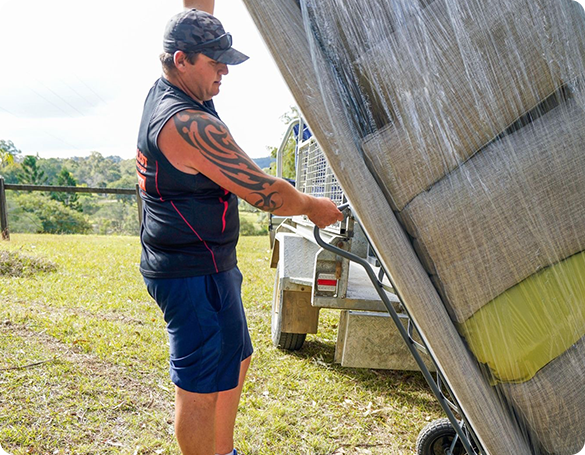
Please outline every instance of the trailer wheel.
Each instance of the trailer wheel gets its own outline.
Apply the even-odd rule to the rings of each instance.
[[[456,436],[456,432],[448,418],[444,418],[432,422],[425,426],[418,436],[416,446],[416,451],[417,455],[443,455],[447,454],[456,455],[466,455],[467,453],[460,441],[457,442],[452,452],[448,452]]]
[[[283,303],[282,298],[282,294],[280,288],[280,283],[279,268],[277,265],[273,294],[273,300],[271,320],[271,325],[272,341],[274,346],[280,349],[295,351],[300,349],[304,343],[306,337],[306,333],[292,333],[282,332],[282,307]]]

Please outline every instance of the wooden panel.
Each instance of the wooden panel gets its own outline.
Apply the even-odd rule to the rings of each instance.
[[[282,332],[289,333],[317,333],[318,326],[319,310],[311,305],[311,292],[283,291],[282,320]]]

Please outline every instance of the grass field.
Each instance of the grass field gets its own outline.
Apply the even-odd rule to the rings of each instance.
[[[173,438],[173,386],[168,378],[167,339],[159,307],[148,297],[137,268],[141,245],[136,237],[20,235],[0,244],[0,445],[12,454],[179,454]],[[442,415],[420,374],[342,368],[333,362],[338,311],[322,311],[318,335],[309,336],[302,350],[293,354],[273,349],[270,339],[270,313],[274,272],[269,267],[268,237],[242,237],[239,246],[239,264],[244,276],[243,296],[255,350],[241,405],[236,435],[237,447],[246,455],[299,454],[413,454],[417,434],[426,423]]]

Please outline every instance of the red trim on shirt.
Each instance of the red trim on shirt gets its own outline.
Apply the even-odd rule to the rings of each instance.
[[[180,216],[183,220],[195,234],[198,238],[204,245],[211,254],[214,265],[215,268],[217,273],[219,272],[216,262],[214,253],[213,252],[209,247],[205,241],[201,238],[197,232],[190,224],[182,214],[177,208],[173,202],[174,201],[170,201],[171,204],[175,210]]]
[[[224,233],[226,226],[226,215],[228,208],[229,203],[228,202],[227,200],[223,200],[222,198],[219,198],[220,202],[224,204],[224,209],[222,217],[222,233]],[[228,191],[224,189],[225,195],[226,197],[229,193]]]
[[[159,172],[158,161],[155,161],[156,166],[155,179],[155,184],[157,192],[160,198],[160,200],[164,202],[164,200],[159,190],[158,183],[158,174]]]

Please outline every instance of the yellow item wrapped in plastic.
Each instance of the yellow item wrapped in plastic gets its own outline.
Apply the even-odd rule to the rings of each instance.
[[[494,299],[475,313],[471,318],[459,325],[459,329],[479,361],[488,365],[495,380],[501,382],[523,382],[529,380],[544,366],[567,350],[585,335],[585,251],[543,270],[531,276]]]

